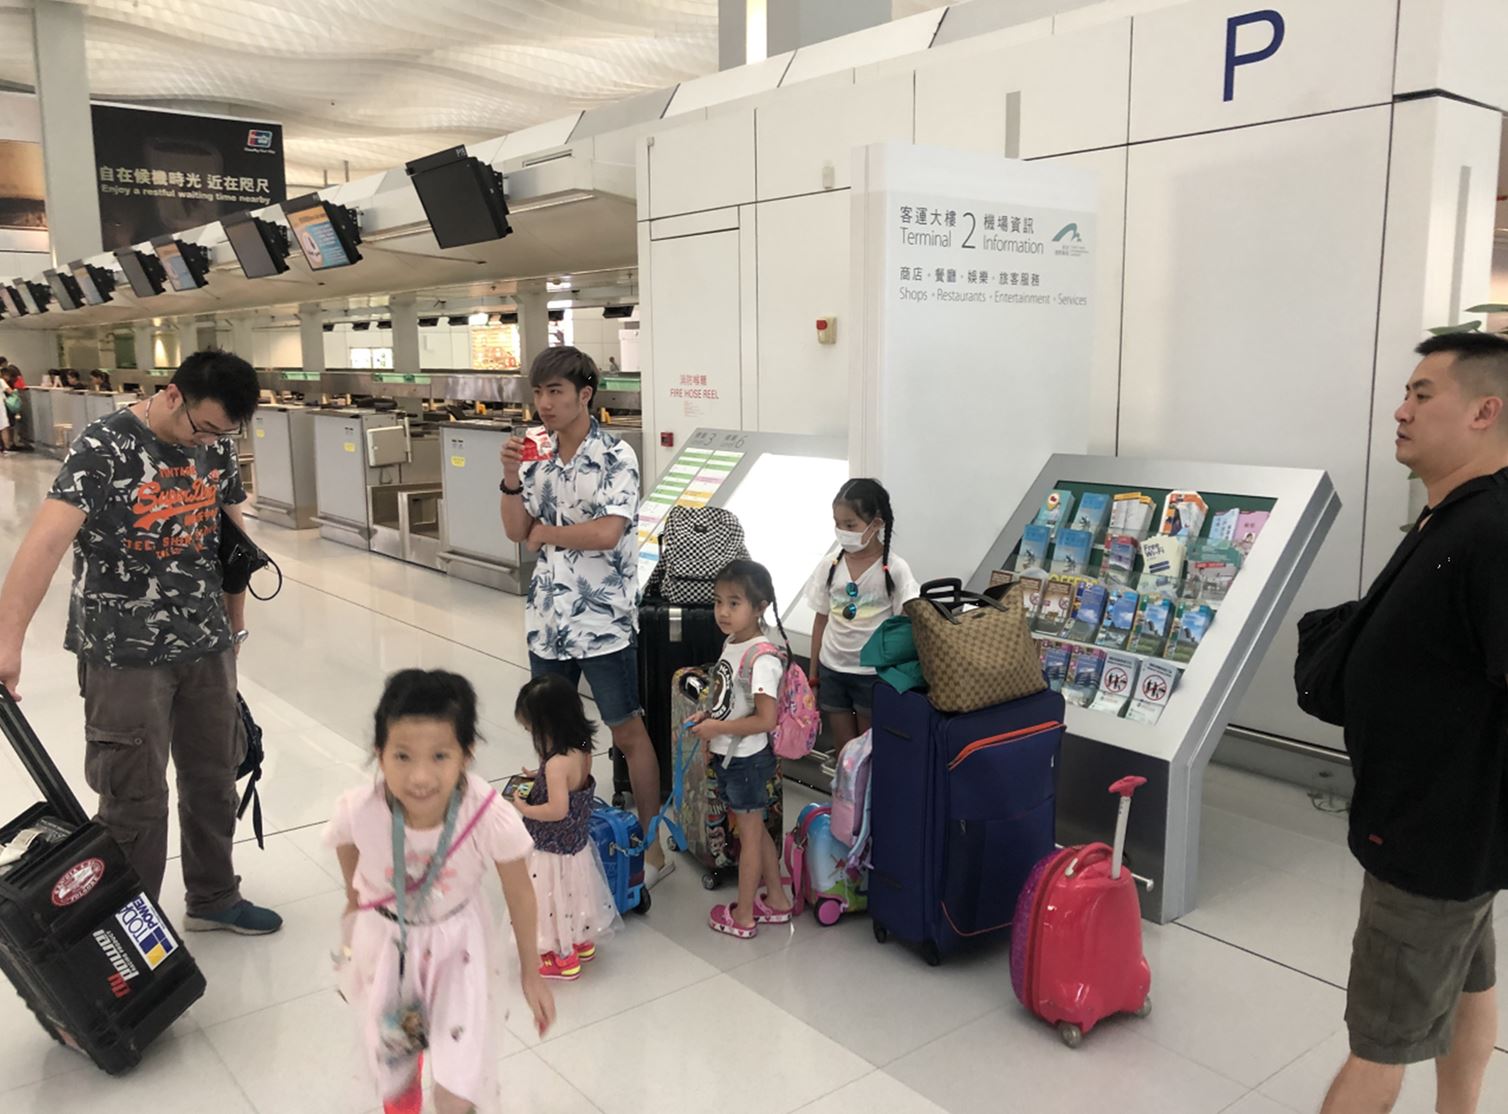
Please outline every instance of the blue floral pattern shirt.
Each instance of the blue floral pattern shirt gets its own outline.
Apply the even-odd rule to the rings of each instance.
[[[538,522],[554,526],[578,525],[613,515],[625,520],[624,536],[613,550],[583,551],[547,546],[538,554],[527,599],[528,650],[538,657],[551,660],[577,660],[614,654],[634,643],[639,598],[637,517],[640,497],[640,468],[633,449],[593,420],[587,436],[569,463],[559,460],[558,448],[549,460],[525,463],[520,470],[525,510]]]

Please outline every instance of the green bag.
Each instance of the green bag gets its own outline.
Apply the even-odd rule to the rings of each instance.
[[[898,692],[906,692],[922,688],[926,685],[915,643],[911,619],[906,616],[893,616],[881,624],[861,651],[860,664],[876,669],[878,677]]]
[[[22,410],[22,400],[18,392],[12,392],[6,396],[5,400],[6,410],[11,417],[20,417]]]

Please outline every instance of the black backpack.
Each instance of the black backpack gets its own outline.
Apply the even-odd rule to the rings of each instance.
[[[678,505],[671,507],[664,521],[659,541],[660,558],[645,588],[645,595],[677,605],[711,605],[714,601],[714,589],[717,575],[732,561],[749,557],[742,527],[737,517],[725,509],[707,506],[693,508]]]
[[[254,831],[258,847],[265,850],[262,810],[257,785],[262,776],[262,765],[265,753],[262,738],[262,730],[255,722],[244,699],[237,693],[237,701],[246,743],[246,750],[237,773],[237,780],[249,778],[237,811],[237,820],[243,818],[250,804],[252,810]]]

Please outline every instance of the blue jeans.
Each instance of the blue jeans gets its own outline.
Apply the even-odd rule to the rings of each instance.
[[[559,675],[576,687],[584,673],[603,722],[610,728],[618,727],[641,714],[636,646],[631,645],[621,650],[604,656],[564,660],[546,659],[530,653],[531,676]]]
[[[760,751],[746,757],[729,759],[721,755],[712,755],[711,766],[719,796],[730,811],[737,813],[757,812],[763,814],[771,804],[770,783],[776,772],[776,757],[771,747],[767,746]]]

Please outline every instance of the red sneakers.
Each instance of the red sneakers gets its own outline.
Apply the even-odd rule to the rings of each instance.
[[[581,965],[575,952],[563,958],[553,953],[542,954],[539,972],[543,978],[564,981],[572,981],[580,977]]]
[[[575,956],[582,964],[589,963],[595,958],[596,952],[596,948],[594,942],[575,945]]]

